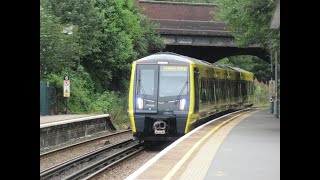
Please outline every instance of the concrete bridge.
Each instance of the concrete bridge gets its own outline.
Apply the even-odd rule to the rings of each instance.
[[[246,48],[239,48],[235,46],[234,38],[226,27],[225,23],[219,22],[214,18],[214,14],[218,9],[217,5],[212,4],[171,2],[140,0],[135,0],[137,5],[140,7],[140,12],[148,17],[149,20],[159,25],[158,31],[163,38],[166,45],[165,51],[169,51],[205,60],[209,62],[214,62],[224,57],[239,55],[253,55],[259,57],[265,61],[270,62],[267,51],[257,46]]]

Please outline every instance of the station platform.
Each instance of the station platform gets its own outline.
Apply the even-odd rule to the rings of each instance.
[[[74,119],[81,118],[85,117],[96,116],[96,114],[66,114],[64,115],[52,115],[44,116],[40,116],[40,124],[44,124],[54,122],[69,120]]]
[[[40,116],[40,151],[43,152],[50,151],[48,150],[59,148],[66,145],[79,142],[84,139],[89,138],[116,131],[115,127],[110,119],[110,114],[101,114],[97,115],[89,114],[85,114],[83,115],[62,115],[44,116]]]
[[[280,119],[276,118],[266,110],[249,109],[245,111],[232,113],[213,120],[201,126],[190,132],[173,143],[150,160],[135,172],[126,178],[126,180],[133,179],[179,179],[183,180],[188,179],[203,179],[207,180],[212,179],[235,180],[243,179],[250,180],[275,180],[280,179]]]

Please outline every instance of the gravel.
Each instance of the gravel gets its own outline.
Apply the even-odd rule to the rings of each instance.
[[[108,151],[104,151],[99,155],[93,158],[88,161],[83,162],[77,165],[72,167],[69,169],[65,171],[64,170],[62,174],[59,174],[59,176],[55,176],[54,178],[51,178],[51,180],[57,180],[62,179],[74,173],[95,163],[118,152],[128,147],[129,146],[133,146],[134,144],[138,144],[137,140],[136,142],[131,143],[123,147],[116,149],[112,149]]]
[[[159,153],[159,152],[165,148],[168,144],[164,146],[159,146],[150,148],[146,150],[145,150],[129,159],[116,165],[108,170],[103,172],[99,174],[93,178],[91,179],[100,180],[122,180],[124,179],[137,170],[149,160]]]

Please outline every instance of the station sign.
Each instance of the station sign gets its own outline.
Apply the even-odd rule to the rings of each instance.
[[[70,97],[70,81],[68,76],[65,76],[64,79],[64,88],[63,93],[64,97]]]

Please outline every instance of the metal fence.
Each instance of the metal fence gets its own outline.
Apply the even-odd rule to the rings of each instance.
[[[40,115],[50,115],[57,114],[59,110],[58,109],[58,103],[61,101],[58,95],[60,91],[63,91],[62,90],[53,85],[48,82],[42,81],[40,81]],[[62,94],[62,92],[60,93]]]

